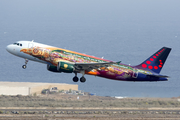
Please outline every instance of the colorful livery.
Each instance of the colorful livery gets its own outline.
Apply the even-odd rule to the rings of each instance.
[[[166,81],[168,80],[168,76],[159,74],[161,70],[164,65],[167,58],[171,50],[171,48],[163,47],[142,63],[140,65],[134,66],[126,65],[119,62],[115,62],[80,53],[64,49],[51,46],[39,43],[32,41],[18,41],[17,43],[11,44],[6,47],[7,51],[19,57],[21,57],[25,59],[25,65],[22,66],[25,70],[28,60],[30,60],[47,64],[47,69],[52,72],[56,72],[75,73],[75,77],[73,79],[74,82],[78,82],[79,78],[77,77],[77,73],[81,73],[83,75],[80,79],[81,82],[85,82],[86,80],[84,76],[86,74],[102,77],[115,80],[130,81]]]

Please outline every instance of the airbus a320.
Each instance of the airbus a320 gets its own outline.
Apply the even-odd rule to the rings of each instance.
[[[81,73],[82,77],[80,78],[80,82],[85,83],[86,79],[84,76],[85,74],[97,76],[115,80],[122,81],[137,81],[141,82],[146,81],[167,81],[169,77],[165,75],[161,75],[160,72],[163,67],[168,56],[171,50],[171,48],[165,47],[163,47],[139,65],[133,66],[123,64],[120,62],[116,62],[84,54],[64,49],[47,45],[39,43],[32,41],[19,41],[9,45],[5,49],[10,53],[14,55],[25,59],[25,63],[22,67],[24,70],[27,66],[28,60],[31,60],[37,62],[43,63],[47,65],[47,69],[48,71],[62,73],[60,72],[69,73],[73,73],[76,75],[72,78],[74,82],[78,82],[79,78],[77,77],[77,73]]]

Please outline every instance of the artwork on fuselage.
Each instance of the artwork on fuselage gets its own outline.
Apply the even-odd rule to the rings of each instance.
[[[91,63],[106,62],[110,62],[107,60],[105,60],[98,58],[87,55],[75,53],[71,52],[61,49],[53,47],[46,48],[42,47],[38,47],[34,46],[35,47],[28,48],[24,48],[19,52],[23,52],[25,53],[33,56],[41,60],[43,60],[51,63],[55,66],[57,66],[58,62],[62,61],[66,61],[74,63],[78,62],[81,63]],[[132,70],[125,67],[119,67],[117,64],[116,66],[112,65],[109,67],[103,67],[97,70],[93,71],[94,72],[99,72],[103,73],[108,76],[121,76],[119,77],[124,78],[131,77],[133,73],[133,71]]]
[[[58,62],[62,60],[65,60],[71,62],[89,63],[108,62],[107,61],[100,59],[86,55],[84,55],[68,52],[64,50],[62,50],[58,48],[53,47],[49,48],[33,47],[31,48],[24,48],[20,50],[22,51],[20,51],[38,58],[42,60],[44,60],[48,62],[52,62],[55,65],[57,65]]]

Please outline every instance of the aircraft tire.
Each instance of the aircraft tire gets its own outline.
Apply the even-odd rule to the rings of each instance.
[[[24,65],[22,67],[23,69],[27,69],[25,68],[28,66]]]
[[[81,77],[80,80],[80,82],[84,83],[86,80],[86,78],[85,77]]]
[[[73,79],[74,82],[78,82],[79,79],[76,75]]]

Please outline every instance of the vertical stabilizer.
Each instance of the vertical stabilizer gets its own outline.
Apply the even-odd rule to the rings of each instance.
[[[167,58],[171,50],[171,48],[163,47],[146,60],[144,62],[137,66],[136,67],[141,69],[150,70],[156,73],[160,73],[161,70],[164,65]]]

